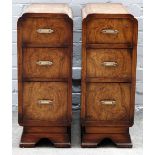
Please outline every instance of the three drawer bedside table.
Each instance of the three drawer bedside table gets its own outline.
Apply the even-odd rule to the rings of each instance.
[[[82,92],[81,115],[82,147],[97,147],[105,138],[111,139],[115,143],[117,147],[132,147],[131,138],[130,139],[129,128],[133,125],[134,119],[135,90],[136,78],[136,70],[137,48],[137,42],[138,24],[136,19],[130,14],[127,11],[121,4],[113,4],[107,3],[105,4],[88,4],[83,8],[82,13],[83,20],[82,25]]]
[[[65,4],[32,4],[26,9],[18,21],[18,68],[18,100],[19,104],[18,113],[18,121],[20,125],[24,127],[23,132],[21,139],[20,147],[34,147],[39,140],[43,138],[47,138],[53,143],[55,147],[70,147],[71,143],[71,130],[72,88],[72,64],[73,32],[73,28],[72,13],[70,8]]]

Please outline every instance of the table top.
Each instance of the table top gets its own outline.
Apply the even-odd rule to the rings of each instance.
[[[25,8],[24,13],[23,11],[23,15],[25,13],[58,13],[67,14],[71,19],[72,17],[72,11],[70,7],[66,4],[60,3],[62,4],[55,4],[57,3],[53,4],[49,4],[48,3],[44,4],[32,4]]]
[[[89,4],[85,4],[87,5],[82,9],[82,18],[86,18],[88,16],[86,15],[93,14],[130,14],[124,6],[120,3],[93,3]]]

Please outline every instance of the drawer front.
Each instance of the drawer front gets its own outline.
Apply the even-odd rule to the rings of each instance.
[[[87,22],[87,43],[126,43],[128,44],[132,43],[133,25],[132,21],[129,19],[92,19]]]
[[[50,121],[61,121],[66,120],[67,116],[67,83],[59,82],[27,82],[23,84],[23,106],[24,116],[23,114],[24,120],[31,120]]]
[[[67,78],[69,74],[70,63],[69,56],[68,52],[69,54],[68,48],[29,48],[25,48],[23,52],[23,74],[25,78]]]
[[[111,79],[115,81],[116,79],[120,80],[119,79],[127,80],[127,81],[131,79],[131,51],[128,49],[88,49],[87,52],[87,77],[92,78],[90,77],[95,78],[99,77],[100,78]]]
[[[87,84],[86,101],[86,120],[91,121],[127,121],[129,120],[130,104],[130,87],[131,87],[129,83],[89,83]]]
[[[70,43],[71,38],[71,34],[72,28],[70,23],[65,19],[60,19],[42,18],[26,18],[24,21],[23,25],[22,23],[23,30],[22,28],[23,38],[23,42],[26,43],[44,44],[63,44]]]

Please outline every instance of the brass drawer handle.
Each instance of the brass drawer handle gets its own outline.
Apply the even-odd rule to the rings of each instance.
[[[116,101],[114,100],[101,100],[100,103],[106,105],[111,105],[116,104]]]
[[[101,32],[105,34],[118,34],[120,32],[118,30],[108,29],[103,29]]]
[[[103,62],[102,65],[106,67],[115,67],[119,64],[117,62],[113,61],[105,61],[107,62]]]
[[[50,29],[37,29],[38,34],[39,33],[42,33],[49,34],[54,32],[54,30]]]
[[[53,64],[53,62],[51,61],[37,61],[36,64],[42,66],[48,66]]]
[[[53,103],[53,100],[38,100],[38,104],[49,104]]]

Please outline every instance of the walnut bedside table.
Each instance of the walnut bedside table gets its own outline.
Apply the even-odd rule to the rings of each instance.
[[[134,118],[135,92],[136,76],[137,35],[138,28],[138,24],[136,19],[130,14],[127,11],[121,4],[108,4],[87,4],[85,8],[83,8],[82,13],[83,20],[82,27],[82,96],[81,113],[82,147],[96,147],[100,142],[106,138],[110,139],[115,143],[117,147],[132,147],[129,131],[129,127],[133,126]]]
[[[20,147],[34,147],[39,140],[43,138],[47,138],[53,143],[55,147],[70,147],[71,141],[71,120],[72,98],[72,52],[73,28],[72,13],[70,8],[65,4],[32,4],[27,8],[18,21],[18,87],[19,91],[18,102],[19,102],[18,117],[19,124],[24,127],[20,145]]]

